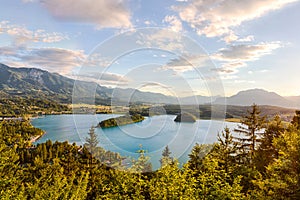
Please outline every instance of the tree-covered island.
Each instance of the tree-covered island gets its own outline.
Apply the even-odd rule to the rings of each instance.
[[[106,120],[101,121],[97,126],[97,127],[106,128],[119,126],[124,125],[131,124],[143,121],[145,119],[142,115],[138,114],[133,114],[135,115],[128,115],[112,118],[110,118]]]

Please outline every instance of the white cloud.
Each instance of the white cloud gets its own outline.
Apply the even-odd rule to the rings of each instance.
[[[182,31],[182,22],[178,19],[179,18],[173,15],[169,16],[171,15],[167,15],[164,19],[163,22],[165,22],[169,24],[169,28],[174,31],[178,32]]]
[[[147,32],[140,33],[137,38],[136,41],[137,44],[144,47],[150,47],[148,48],[154,47],[173,52],[179,52],[184,50],[185,48],[184,46],[186,41],[182,41],[184,40],[181,34],[176,34],[178,33],[165,29],[158,29],[152,30],[154,29],[149,29],[149,31]]]
[[[272,42],[270,43],[262,43],[254,45],[233,45],[228,48],[224,48],[219,50],[218,52],[211,56],[212,58],[221,62],[222,62],[222,67],[216,70],[222,74],[231,73],[237,73],[239,68],[247,66],[247,62],[249,62],[257,60],[261,57],[272,53],[272,51],[282,46],[282,44],[278,42]]]
[[[195,70],[195,68],[201,67],[206,60],[207,62],[208,57],[205,55],[184,55],[186,56],[181,56],[177,58],[172,59],[165,65],[160,68],[163,70],[172,70],[177,73],[183,73],[189,71]]]
[[[78,80],[89,81],[95,82],[101,85],[110,86],[116,86],[123,85],[127,85],[129,81],[129,79],[119,74],[112,73],[106,72],[105,73],[98,70],[97,71],[93,70],[88,70],[85,68],[82,70],[77,74],[76,74],[69,76],[71,77]]]
[[[189,24],[192,28],[196,30],[199,35],[205,35],[208,37],[218,37],[223,36],[227,42],[231,42],[239,38],[233,32],[234,28],[238,27],[241,23],[258,18],[266,14],[271,11],[280,9],[289,3],[295,2],[299,0],[295,0],[228,0],[194,0],[189,3],[177,6],[173,6],[173,10],[177,11],[181,19]]]
[[[14,41],[16,45],[22,45],[27,43],[28,42],[39,42],[50,43],[59,42],[63,40],[68,39],[68,36],[64,34],[56,32],[49,33],[44,30],[40,29],[32,31],[23,26],[12,24],[7,21],[1,21],[0,24],[0,34],[7,34],[14,37]]]
[[[86,57],[85,61],[83,65],[86,67],[108,67],[111,63],[111,59],[108,58],[103,56],[102,55],[98,53],[93,53],[95,54],[92,54],[87,57]]]
[[[254,45],[247,45],[243,44],[239,45],[233,45],[228,48],[224,48],[219,50],[216,54],[212,56],[215,59],[223,61],[236,61],[234,62],[241,61],[253,61],[258,59],[264,55],[270,54],[272,51],[282,46],[280,42],[273,42],[269,43],[262,43]]]
[[[152,24],[151,21],[147,20],[146,21],[145,19],[144,24],[148,26]]]
[[[44,3],[43,4],[56,19],[64,21],[83,23],[91,24],[95,25],[97,29],[106,28],[128,28],[132,27],[131,18],[131,14],[127,6],[127,0],[65,0],[45,0],[40,2]]]
[[[78,51],[59,48],[36,48],[4,47],[0,47],[0,62],[9,65],[13,67],[30,67],[39,68],[47,70],[51,72],[57,72],[63,74],[67,74],[75,67],[79,67],[86,58],[86,56],[83,51],[79,50]]]

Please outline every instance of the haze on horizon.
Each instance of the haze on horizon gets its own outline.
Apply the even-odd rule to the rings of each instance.
[[[94,0],[79,0],[75,3],[71,0],[11,0],[2,2],[0,9],[0,62],[12,67],[33,67],[59,73],[65,76],[87,80],[96,81],[102,85],[112,87],[135,88],[144,91],[157,92],[177,96],[203,95],[207,96],[214,95],[230,96],[247,89],[259,88],[278,93],[283,96],[300,96],[299,84],[300,42],[300,28],[298,24],[300,5],[299,0],[268,0],[264,1],[256,0],[247,1],[227,0],[209,0],[145,1],[138,1],[120,0],[116,1]],[[141,48],[135,51],[129,51],[125,54],[119,55],[117,50],[124,49],[132,49],[132,46]]]

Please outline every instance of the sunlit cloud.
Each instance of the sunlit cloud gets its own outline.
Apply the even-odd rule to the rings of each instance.
[[[261,43],[254,45],[247,45],[243,44],[239,45],[233,45],[227,48],[223,48],[218,51],[217,53],[212,56],[215,59],[223,61],[236,61],[234,62],[241,61],[252,61],[256,60],[265,55],[270,54],[273,50],[277,49],[283,45],[279,42],[272,42],[270,43]]]
[[[45,30],[41,29],[34,30],[30,30],[23,26],[12,24],[8,21],[1,21],[0,24],[0,34],[7,34],[13,37],[14,37],[14,41],[15,45],[25,45],[29,42],[35,42],[52,43],[59,42],[65,40],[70,38],[65,34],[56,32],[50,32],[50,33]]]
[[[55,72],[63,74],[67,74],[75,67],[81,66],[82,62],[87,58],[83,51],[79,50],[75,51],[76,50],[71,50],[60,48],[36,48],[14,47],[0,47],[0,62],[10,65],[12,67],[29,67],[40,68],[51,72]]]
[[[182,22],[178,19],[179,18],[173,15],[168,15],[164,18],[163,22],[167,23],[169,28],[172,30],[176,32],[178,32],[182,31],[183,27],[182,26]]]
[[[194,70],[199,67],[203,66],[203,65],[207,60],[208,59],[207,55],[184,55],[177,58],[172,59],[165,65],[160,68],[163,70],[172,70],[177,73],[183,73],[185,72]]]
[[[131,13],[128,8],[126,0],[111,1],[103,0],[76,0],[78,1],[70,0],[63,0],[65,1],[57,0],[45,0],[41,1],[44,6],[51,14],[55,18],[60,21],[73,22],[85,24],[90,24],[94,25],[97,29],[108,28],[128,28],[132,27],[131,18]]]
[[[224,37],[226,42],[230,42],[238,40],[239,38],[234,31],[236,27],[240,26],[243,22],[253,20],[261,17],[272,11],[280,9],[290,3],[298,1],[296,0],[263,0],[265,1],[257,0],[246,1],[228,0],[193,0],[189,2],[190,3],[174,6],[172,7],[174,11],[178,12],[179,17],[184,21],[200,35],[204,35],[207,37]]]
[[[262,56],[270,54],[276,49],[277,49],[283,46],[280,42],[272,42],[270,43],[261,43],[254,45],[244,45],[246,44],[238,45],[234,45],[230,46],[227,48],[223,48],[218,51],[218,52],[211,56],[214,59],[221,62],[222,66],[216,69],[215,70],[222,74],[230,73],[231,74],[237,73],[239,68],[247,66],[247,62],[255,61],[260,59]]]

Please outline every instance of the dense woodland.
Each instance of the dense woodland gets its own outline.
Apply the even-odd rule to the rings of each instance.
[[[98,125],[98,127],[105,128],[120,126],[135,123],[140,122],[144,120],[145,119],[142,115],[138,114],[134,114],[132,115],[128,115],[112,118],[105,120],[101,121]]]
[[[28,122],[4,121],[0,123],[0,199],[273,199],[300,199],[300,111],[297,111],[291,123],[282,123],[280,117],[276,116],[271,120],[266,121],[266,117],[260,115],[259,108],[255,104],[243,117],[241,124],[233,133],[227,128],[219,134],[218,141],[214,144],[196,144],[190,153],[188,162],[181,167],[171,153],[172,149],[166,147],[162,154],[161,160],[161,168],[151,173],[151,165],[143,147],[138,152],[140,156],[137,160],[131,160],[128,165],[128,159],[122,157],[116,153],[106,151],[102,148],[97,146],[99,141],[92,126],[86,139],[86,143],[83,147],[72,144],[48,141],[37,146],[31,146],[27,142],[31,135],[39,134],[41,130],[33,128]]]
[[[67,112],[71,113],[70,112],[70,108],[67,106],[56,102],[43,99],[27,97],[15,97],[13,98],[10,97],[6,98],[0,98],[0,117],[17,117],[27,115],[48,114]]]

